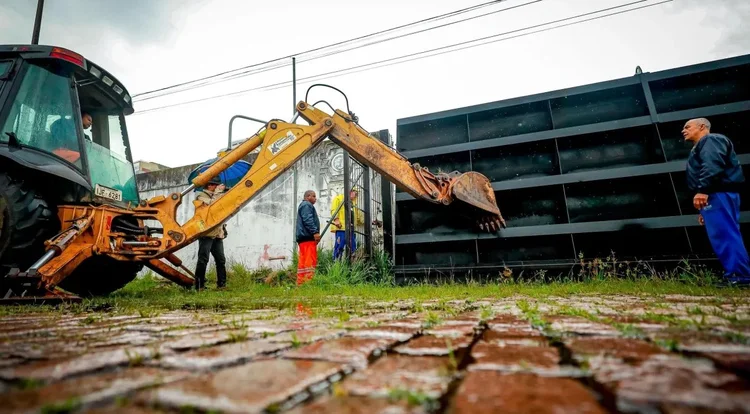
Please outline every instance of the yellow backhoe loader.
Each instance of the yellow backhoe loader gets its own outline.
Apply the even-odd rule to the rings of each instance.
[[[129,283],[144,266],[181,286],[191,286],[194,279],[174,253],[224,223],[243,208],[260,191],[326,138],[330,139],[363,164],[369,166],[415,198],[443,205],[476,220],[479,229],[492,232],[505,225],[488,178],[476,172],[431,173],[427,168],[415,164],[365,131],[349,108],[328,113],[302,100],[296,106],[297,113],[292,121],[270,120],[253,136],[221,156],[183,191],[141,201],[138,195],[124,116],[133,113],[132,101],[125,87],[105,70],[72,51],[55,47],[31,45],[0,46],[0,178],[0,265],[5,269],[0,280],[0,297],[7,301],[20,302],[60,299],[75,300],[83,296],[107,294]],[[260,153],[245,176],[211,205],[197,207],[195,215],[181,226],[176,219],[176,210],[190,191],[203,185],[260,146]],[[84,135],[82,113],[93,118],[92,137]],[[146,221],[158,222],[160,227],[147,227]],[[295,123],[301,117],[307,124]]]

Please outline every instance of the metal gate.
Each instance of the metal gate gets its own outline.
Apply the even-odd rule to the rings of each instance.
[[[372,257],[374,253],[385,250],[384,241],[393,234],[388,229],[391,222],[390,217],[384,217],[384,195],[390,196],[390,192],[383,192],[382,188],[385,184],[389,190],[391,185],[371,168],[362,164],[345,152],[344,161],[344,203],[343,210],[351,212],[346,221],[345,232],[345,240],[351,242],[345,244],[345,256],[349,258],[355,257],[367,259]],[[389,137],[387,129],[371,134],[377,138]],[[355,190],[358,195],[355,199],[351,200],[351,190]]]
[[[355,257],[370,257],[372,250],[371,228],[367,224],[371,222],[370,215],[370,202],[369,168],[361,164],[346,153],[344,159],[344,210],[350,212],[347,216],[345,230],[345,240],[349,242],[345,243],[345,256],[349,258]],[[356,197],[353,201],[351,195],[356,192]]]

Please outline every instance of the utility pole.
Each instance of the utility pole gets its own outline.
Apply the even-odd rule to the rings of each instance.
[[[297,211],[297,207],[296,202],[298,194],[299,188],[298,190],[299,185],[298,168],[296,164],[292,167],[293,181],[293,186],[292,209],[294,216],[293,215],[292,238],[292,242],[296,243]],[[292,56],[292,66],[293,88],[293,117],[297,114],[296,106],[296,58]]]
[[[39,38],[41,21],[43,12],[44,0],[38,0],[36,13],[34,26],[33,31],[31,44],[35,45],[38,44]]]
[[[297,104],[296,95],[296,58],[292,56],[292,62],[293,90],[293,116],[296,112],[296,102]]]

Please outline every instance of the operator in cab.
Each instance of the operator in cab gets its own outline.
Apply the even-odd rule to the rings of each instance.
[[[71,163],[80,166],[80,152],[77,150],[78,146],[75,122],[71,119],[61,118],[53,122],[50,127],[51,141],[51,152]],[[92,140],[91,136],[85,133],[86,130],[90,129],[93,124],[93,118],[88,112],[82,112],[81,116],[84,135],[87,139]]]

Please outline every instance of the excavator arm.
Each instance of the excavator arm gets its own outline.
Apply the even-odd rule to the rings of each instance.
[[[224,222],[235,214],[261,190],[327,137],[339,145],[360,162],[371,167],[404,191],[416,198],[438,204],[449,205],[458,200],[464,209],[469,208],[476,217],[479,228],[498,231],[505,223],[498,208],[490,182],[486,177],[476,172],[441,174],[434,174],[426,168],[409,162],[406,158],[371,135],[357,124],[351,115],[339,110],[331,115],[302,101],[297,104],[298,115],[311,125],[305,126],[280,121],[269,123],[263,137],[258,133],[193,180],[193,186],[202,186],[229,166],[260,145],[262,149],[251,169],[243,180],[211,205],[197,208],[195,216],[182,227],[186,239],[180,244],[189,243]]]
[[[493,190],[488,179],[477,172],[441,174],[435,174],[417,164],[412,164],[402,155],[372,136],[357,124],[352,116],[337,109],[333,118],[335,122],[329,134],[330,139],[343,148],[361,163],[369,166],[407,193],[416,198],[435,203],[446,205],[453,203],[456,199],[483,212],[479,217],[479,227],[497,230],[504,222],[496,203]],[[309,108],[305,102],[300,102],[297,107],[301,117],[313,124],[324,122],[327,114],[315,108]]]
[[[140,261],[159,274],[183,286],[190,286],[192,278],[166,264],[162,259],[186,270],[174,253],[221,225],[240,211],[259,192],[327,137],[339,145],[360,162],[371,167],[398,187],[418,199],[442,205],[454,205],[457,213],[466,214],[475,219],[480,229],[494,232],[505,226],[488,178],[476,172],[431,173],[427,168],[411,163],[399,153],[372,136],[359,125],[354,115],[337,109],[331,115],[301,100],[296,107],[298,115],[310,124],[304,125],[274,119],[256,134],[218,159],[211,167],[193,179],[191,186],[182,192],[143,200],[136,209],[121,209],[111,206],[61,206],[59,214],[62,222],[75,222],[86,216],[86,222],[66,232],[65,240],[52,240],[48,243],[48,253],[24,274],[41,275],[40,288],[51,290],[83,261],[93,255],[107,255],[121,261]],[[250,170],[239,182],[209,205],[194,201],[195,215],[182,225],[177,222],[177,210],[186,195],[197,187],[203,187],[213,178],[259,147],[260,151]],[[163,228],[156,229],[143,226],[146,221],[158,221]],[[122,222],[140,223],[138,227]]]

